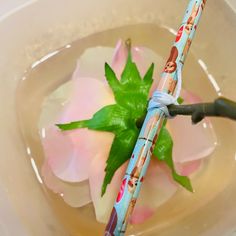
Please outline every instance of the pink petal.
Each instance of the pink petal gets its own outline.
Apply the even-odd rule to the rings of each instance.
[[[112,67],[116,73],[116,74],[119,80],[120,78],[126,64],[127,59],[128,55],[128,51],[127,47],[123,41],[121,40],[119,40],[116,46],[113,57],[112,63]],[[149,58],[148,63],[146,60],[144,61],[143,55],[148,53],[150,50],[145,48],[137,47],[132,47],[131,49],[132,59],[136,64],[138,68],[141,75],[143,76],[146,71],[148,68],[147,64],[151,65],[152,62],[151,61],[149,64],[150,59]]]
[[[125,164],[120,168],[116,172],[112,180],[111,184],[108,185],[107,190],[104,196],[102,198],[101,195],[101,189],[103,181],[105,174],[104,170],[106,165],[106,161],[109,154],[109,149],[105,147],[104,148],[104,152],[96,156],[95,157],[92,162],[90,168],[89,178],[91,194],[92,199],[95,210],[96,217],[97,221],[104,223],[107,223],[109,219],[111,211],[112,211],[113,205],[115,202],[125,170],[127,165]]]
[[[50,167],[47,162],[48,161],[45,161],[42,168],[42,175],[46,186],[56,193],[60,195],[64,200],[66,203],[73,207],[80,207],[85,205],[91,202],[89,184],[88,180],[83,181],[79,183],[74,184],[70,184],[62,181],[55,176],[52,172]]]
[[[77,66],[76,78],[82,79],[85,77],[91,77],[101,81],[105,81],[104,78],[105,73],[104,72],[104,68],[105,62],[111,64],[113,53],[114,55],[114,48],[110,47],[100,46],[96,46],[98,47],[87,48],[80,57],[78,61]]]
[[[54,174],[59,178],[66,181],[73,182],[82,181],[88,179],[88,172],[90,163],[93,158],[101,148],[101,146],[105,146],[113,140],[113,134],[81,129],[64,132],[59,131],[54,125],[46,129],[46,136],[43,140],[44,152],[50,166]],[[95,112],[104,106],[113,103],[113,98],[110,92],[102,82],[89,78],[85,78],[79,82],[75,79],[75,91],[69,103],[65,108],[65,109],[57,123],[63,123],[90,118]]]
[[[65,181],[73,182],[77,182],[85,180],[88,178],[88,172],[90,164],[92,159],[97,153],[101,149],[99,145],[106,145],[113,140],[113,134],[109,133],[104,134],[103,132],[91,131],[86,129],[82,129],[65,132],[61,132],[55,127],[49,127],[46,132],[46,136],[43,142],[44,149],[45,155],[52,170],[55,175],[59,178]],[[99,140],[99,142],[96,141]]]
[[[184,176],[189,176],[193,173],[197,171],[201,167],[202,161],[201,159],[197,160],[188,162],[180,163],[175,163],[175,166],[179,174],[183,175]]]
[[[142,77],[143,77],[152,63],[156,64],[155,65],[154,72],[154,80],[150,94],[152,93],[157,86],[158,79],[160,74],[160,67],[157,66],[160,65],[164,62],[163,58],[150,49],[143,47],[132,47],[132,59],[136,64]],[[112,62],[112,67],[115,71],[118,79],[120,79],[120,77],[122,73],[125,66],[128,54],[128,52],[127,48],[125,44],[122,40],[119,40],[116,46]]]
[[[115,48],[113,57],[112,62],[112,67],[113,69],[116,73],[117,78],[120,79],[122,71],[123,71],[125,66],[128,54],[128,51],[123,41],[121,40],[120,39],[117,43]]]
[[[132,224],[140,224],[144,222],[151,217],[152,217],[152,216],[155,212],[155,210],[153,208],[145,206],[136,206],[134,209],[130,222]]]
[[[100,81],[96,79],[92,78],[77,78],[78,67],[73,75],[73,79],[74,83],[72,96],[68,105],[67,105],[58,122],[69,122],[77,120],[90,119],[93,115],[96,112],[103,107],[109,104],[114,104],[115,102],[114,97],[111,90]]]
[[[214,151],[217,140],[216,141],[216,136],[210,121],[208,119],[204,119],[203,121],[196,125],[192,125],[191,118],[192,117],[178,116],[177,117],[168,121],[171,133],[174,141],[173,154],[174,161],[180,163],[188,162],[197,160],[208,156]],[[190,92],[184,91],[182,95],[186,103],[195,103],[200,102],[200,98]]]
[[[155,212],[157,208],[169,200],[174,195],[177,190],[177,185],[175,184],[170,176],[170,172],[167,168],[162,168],[162,164],[155,160],[151,160],[146,176],[144,180],[140,194],[131,219],[131,223],[135,224],[139,224],[151,217]]]

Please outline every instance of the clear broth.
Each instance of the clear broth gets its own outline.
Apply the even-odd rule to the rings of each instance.
[[[19,122],[26,147],[29,155],[35,163],[38,170],[40,171],[44,158],[38,127],[42,104],[45,98],[49,95],[62,84],[69,80],[75,68],[77,60],[84,51],[88,48],[98,46],[105,46],[114,47],[118,39],[124,39],[131,38],[134,45],[141,45],[150,48],[163,58],[167,58],[174,36],[168,29],[150,24],[141,24],[122,27],[94,34],[85,38],[80,39],[60,49],[49,56],[38,62],[34,63],[24,76],[18,87],[16,97]],[[162,232],[180,219],[192,215],[214,198],[223,190],[235,169],[233,147],[231,128],[231,123],[226,121],[222,124],[221,119],[211,119],[217,135],[218,144],[211,158],[206,159],[207,165],[193,178],[193,184],[196,192],[191,194],[181,189],[176,193],[174,197],[165,204],[161,206],[153,217],[142,225],[130,226],[127,235],[156,235],[160,232]],[[104,225],[96,222],[92,203],[86,206],[78,209],[68,206],[59,195],[55,194],[42,184],[42,190],[58,218],[68,231],[68,235],[103,235]],[[198,95],[205,101],[212,101],[217,95],[216,91],[205,72],[200,65],[197,59],[190,53],[187,59],[183,75],[184,81],[184,87],[194,92]],[[157,70],[161,70],[164,65],[157,65]]]

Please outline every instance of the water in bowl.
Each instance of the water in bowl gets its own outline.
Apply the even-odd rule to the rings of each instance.
[[[99,46],[114,47],[118,39],[124,39],[131,38],[134,45],[140,45],[145,46],[155,51],[158,56],[164,60],[168,56],[169,50],[174,39],[173,30],[150,24],[142,24],[122,27],[94,34],[71,43],[60,49],[49,54],[40,60],[34,63],[24,76],[19,84],[16,97],[19,122],[27,151],[28,157],[31,162],[45,195],[54,211],[56,216],[67,229],[69,235],[102,235],[105,226],[96,222],[92,204],[77,209],[69,206],[63,201],[60,195],[54,193],[45,186],[40,176],[40,171],[44,158],[38,126],[42,106],[44,99],[54,92],[58,87],[69,80],[75,68],[77,60],[83,53],[86,49]],[[198,221],[194,217],[195,212],[200,210],[223,190],[231,178],[232,174],[235,170],[232,138],[230,122],[217,119],[212,119],[212,123],[216,133],[218,143],[214,152],[205,162],[204,168],[197,174],[193,180],[193,184],[196,191],[193,195],[181,189],[180,189],[169,202],[161,206],[153,217],[141,225],[130,226],[127,235],[156,235],[161,231],[163,235],[181,219],[188,217]],[[206,67],[204,62],[190,53],[187,59],[183,75],[184,81],[184,87],[194,92],[198,95],[205,101],[211,101],[220,94],[220,89],[214,84],[212,75],[207,74]],[[156,66],[156,69],[160,71],[163,66],[163,62]],[[214,223],[210,221],[205,223],[210,224]],[[226,149],[222,147],[229,147]]]

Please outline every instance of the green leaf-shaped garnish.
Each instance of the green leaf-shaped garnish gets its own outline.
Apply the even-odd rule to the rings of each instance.
[[[66,124],[58,124],[57,126],[62,130],[69,130],[86,127],[92,130],[112,132],[115,136],[106,164],[105,173],[106,171],[102,187],[102,196],[106,191],[107,185],[110,183],[117,169],[130,158],[140,130],[140,121],[142,121],[145,116],[147,109],[149,91],[153,82],[153,76],[154,64],[151,65],[143,78],[141,76],[137,68],[136,64],[132,61],[131,52],[129,52],[126,65],[120,79],[118,79],[115,73],[109,65],[105,62],[105,75],[108,83],[113,92],[115,98],[116,104],[110,105],[104,107],[94,114],[92,118],[88,120],[77,121]],[[172,150],[173,142],[167,130],[163,128],[160,134],[157,144],[154,149],[154,154],[161,160],[165,161],[170,168],[171,168],[174,180],[176,181],[189,190],[192,191],[192,187],[188,178],[178,175],[175,170],[172,158]]]
[[[193,192],[193,189],[190,181],[188,177],[186,176],[182,176],[177,173],[175,169],[174,164],[172,157],[173,141],[170,134],[166,128],[166,127],[163,126],[160,132],[159,137],[153,151],[153,155],[159,159],[160,161],[164,161],[168,166],[171,170],[173,179],[177,182],[182,186],[188,190],[192,192]]]

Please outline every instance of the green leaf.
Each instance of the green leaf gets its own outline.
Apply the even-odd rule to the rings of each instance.
[[[131,60],[129,56],[127,62],[127,63],[125,68],[121,76],[120,82],[116,77],[114,71],[106,63],[105,67],[106,73],[105,71],[106,78],[114,93],[116,102],[123,107],[129,110],[131,119],[135,120],[146,114],[147,105],[148,101],[148,95],[153,81],[152,77],[153,75],[154,65],[152,64],[148,70],[148,71],[144,77],[144,79],[141,78],[137,68],[135,64]]]
[[[153,81],[152,76],[153,78],[154,64],[155,63],[152,63],[146,74],[145,74],[143,79],[144,83],[149,85],[150,87],[152,85]],[[149,92],[149,88],[148,91],[146,92]]]
[[[127,129],[128,127],[132,127],[132,122],[129,118],[130,115],[128,110],[116,104],[114,105],[109,105],[104,107],[97,112],[93,115],[92,119],[88,120],[79,121],[73,122],[66,124],[57,124],[58,127],[62,130],[71,130],[79,128],[88,128],[92,130],[107,131],[115,133],[115,134],[120,131]]]
[[[138,84],[143,81],[142,80],[142,79],[136,65],[132,60],[131,54],[129,52],[126,64],[124,69],[121,75],[121,77],[120,81],[122,85],[129,85],[133,86],[134,84]]]
[[[164,161],[172,171],[172,176],[175,181],[185,188],[191,192],[193,192],[193,189],[190,180],[187,176],[182,176],[177,173],[175,169],[174,164],[172,157],[173,141],[170,134],[167,129],[163,126],[160,132],[159,137],[154,148],[153,155],[159,159],[160,161]]]
[[[105,171],[106,172],[102,187],[102,196],[105,194],[107,186],[111,181],[117,169],[122,165],[130,158],[135,144],[138,136],[139,131],[136,127],[135,129],[130,129],[124,130],[116,135],[111,148],[109,157],[107,161],[107,165]]]
[[[179,98],[177,100],[178,104],[182,104],[184,101],[185,100],[181,97],[177,97]]]
[[[108,83],[114,94],[119,91],[121,90],[121,86],[119,81],[116,76],[115,73],[110,66],[106,63],[105,64],[105,75]]]
[[[109,65],[105,62],[105,75],[108,83],[113,92],[115,98],[116,104],[105,106],[94,114],[92,118],[88,120],[76,121],[66,124],[56,124],[62,130],[71,130],[79,128],[87,128],[92,130],[112,132],[115,136],[106,164],[104,181],[103,182],[101,194],[104,195],[108,185],[111,181],[117,169],[125,163],[131,156],[134,147],[147,110],[149,92],[153,81],[154,64],[151,65],[142,79],[136,65],[132,60],[131,52],[129,52],[126,65],[119,81],[115,73]],[[191,191],[193,190],[189,179],[185,176],[179,176],[175,170],[172,158],[172,154],[173,142],[166,128],[162,128],[156,145],[154,149],[154,155],[158,157],[158,159],[164,161],[171,168],[173,178],[184,187]],[[179,99],[179,103],[183,100]],[[166,122],[165,120],[164,125],[165,127]]]
[[[81,121],[77,121],[64,124],[56,124],[56,126],[60,129],[64,131],[69,130],[77,129],[82,128],[87,128],[87,120],[83,120]]]

